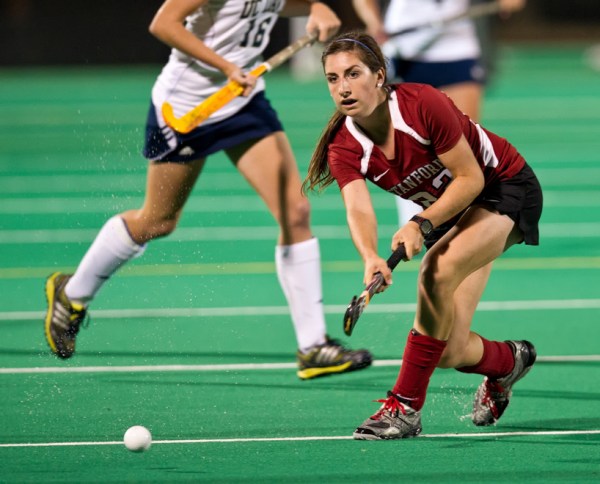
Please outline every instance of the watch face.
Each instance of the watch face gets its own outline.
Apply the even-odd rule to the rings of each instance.
[[[432,231],[433,227],[430,221],[425,219],[421,221],[420,227],[422,232],[425,236],[429,235]]]
[[[417,223],[421,232],[424,236],[428,236],[433,230],[433,226],[431,222],[427,219],[424,218],[417,215],[415,215],[411,220]]]

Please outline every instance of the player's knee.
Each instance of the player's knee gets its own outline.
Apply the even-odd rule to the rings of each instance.
[[[424,258],[420,266],[419,290],[429,295],[432,299],[445,298],[452,293],[456,285],[455,276],[455,272],[450,265],[446,264],[439,256],[431,253],[427,253]]]
[[[310,224],[310,204],[307,199],[301,198],[292,204],[289,208],[287,215],[287,223],[292,230],[297,229],[301,229],[308,228]]]

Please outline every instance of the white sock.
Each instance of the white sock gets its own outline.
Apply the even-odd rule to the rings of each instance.
[[[75,273],[65,287],[65,293],[69,299],[79,302],[85,305],[92,300],[101,287],[120,267],[133,258],[141,255],[145,249],[146,245],[140,246],[131,239],[124,221],[120,216],[112,216],[104,225],[81,261]]]
[[[306,241],[291,245],[276,247],[275,258],[278,277],[289,306],[299,349],[304,352],[311,347],[325,342],[326,329],[322,298],[322,288],[319,243],[315,237]]]

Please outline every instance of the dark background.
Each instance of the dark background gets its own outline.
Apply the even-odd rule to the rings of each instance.
[[[149,34],[147,28],[155,12],[162,5],[162,0],[101,0],[97,1],[71,0],[0,0],[0,66],[27,65],[159,63],[166,61],[169,49]],[[493,26],[494,35],[498,40],[510,42],[600,42],[600,0],[528,0],[527,8],[508,21],[496,20]],[[330,0],[325,2],[329,4],[343,20],[345,30],[361,26],[353,12],[350,0]],[[268,54],[289,43],[287,20],[282,19],[276,27]]]

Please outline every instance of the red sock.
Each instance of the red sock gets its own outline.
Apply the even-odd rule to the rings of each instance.
[[[446,342],[425,335],[421,335],[412,329],[409,334],[403,356],[402,363],[397,381],[392,391],[408,401],[409,406],[416,410],[420,410],[423,407],[430,378],[437,365],[446,346]]]
[[[507,375],[514,369],[514,356],[511,348],[508,343],[495,341],[490,341],[480,336],[483,343],[483,355],[479,363],[473,366],[458,368],[455,370],[465,373],[472,373],[484,375],[492,379],[497,379]]]

